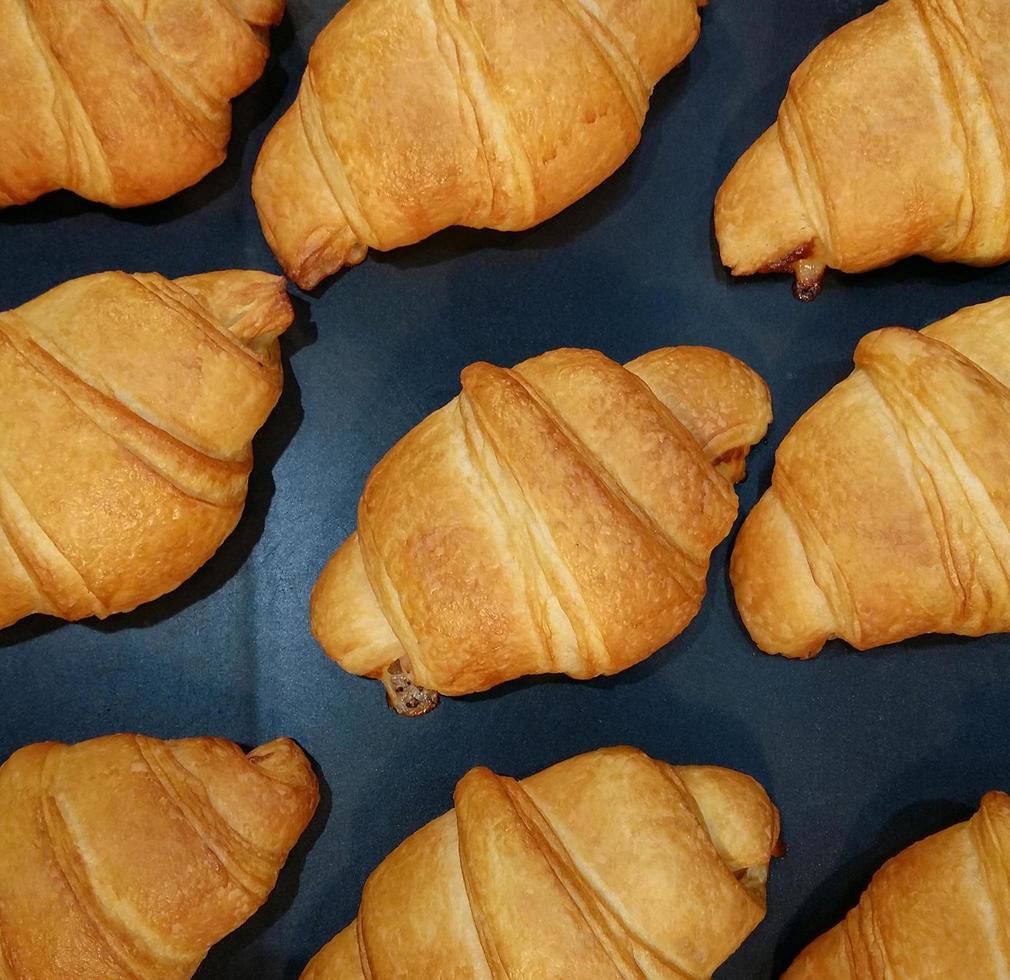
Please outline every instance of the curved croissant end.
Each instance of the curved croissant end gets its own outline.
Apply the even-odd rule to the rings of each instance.
[[[454,809],[405,840],[367,879],[357,919],[310,961],[302,980],[366,977],[379,980],[407,975],[421,977],[559,976],[597,980],[650,976],[709,977],[763,918],[765,881],[778,841],[778,813],[759,783],[737,772],[711,767],[671,767],[631,748],[611,748],[573,758],[519,782],[480,768],[472,770],[456,785]]]
[[[879,976],[912,977],[971,977],[975,980],[993,980],[1006,974],[1008,960],[1006,938],[1010,900],[1010,797],[999,791],[985,794],[977,813],[970,819],[912,845],[883,865],[873,878],[855,909],[840,923],[806,948],[783,976],[783,980],[870,980]]]
[[[1010,10],[1004,0],[890,0],[825,39],[795,72],[776,123],[742,156],[718,194],[715,211],[716,231],[723,262],[736,275],[793,271],[801,299],[816,296],[826,266],[853,273],[880,267],[917,253],[935,260],[991,266],[1010,260]]]
[[[312,629],[324,650],[350,672],[382,678],[398,711],[414,714],[434,706],[433,691],[456,695],[478,691],[528,673],[563,672],[578,678],[615,673],[650,655],[686,628],[702,602],[710,553],[730,530],[738,505],[729,481],[743,478],[746,451],[764,436],[772,414],[766,385],[753,371],[724,352],[685,346],[654,351],[622,367],[595,351],[561,349],[524,362],[511,371],[476,363],[462,373],[463,394],[416,427],[374,468],[361,499],[358,529],[333,556],[312,592]]]
[[[862,650],[934,631],[975,636],[1010,630],[1010,508],[1005,489],[1010,483],[1010,463],[999,449],[1010,429],[1010,297],[959,312],[918,333],[895,327],[870,333],[857,347],[854,372],[805,413],[777,450],[771,487],[744,521],[732,555],[730,573],[740,614],[755,643],[764,651],[794,657],[810,657],[835,636]]]
[[[15,310],[0,314],[0,518],[0,628],[37,611],[71,620],[128,611],[177,587],[205,562],[232,531],[242,512],[252,463],[251,440],[277,402],[283,382],[277,338],[291,322],[292,312],[282,278],[256,272],[222,271],[171,281],[156,274],[103,273],[64,283]]]
[[[11,980],[129,980],[136,977],[190,978],[212,945],[249,918],[267,898],[292,846],[310,821],[318,801],[318,784],[306,757],[290,739],[278,739],[245,755],[235,744],[210,737],[167,742],[137,735],[113,735],[70,746],[53,743],[34,744],[13,754],[0,769],[0,975]]]
[[[230,0],[226,3],[193,3],[188,0],[26,0],[0,0],[0,21],[4,26],[4,41],[0,49],[0,78],[16,79],[0,102],[0,207],[25,203],[59,187],[119,208],[159,201],[196,182],[224,160],[231,127],[230,100],[249,87],[261,74],[269,52],[266,28],[281,20],[284,0]]]
[[[351,0],[314,42],[297,100],[267,137],[253,176],[253,194],[267,240],[289,277],[306,289],[343,266],[362,261],[369,247],[384,250],[416,242],[453,224],[516,231],[547,219],[598,185],[623,163],[637,144],[653,85],[690,52],[700,32],[696,0],[644,0],[631,4],[616,0],[547,2],[542,0],[490,0]]]

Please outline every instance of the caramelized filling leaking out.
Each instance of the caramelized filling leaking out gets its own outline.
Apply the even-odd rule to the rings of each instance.
[[[758,271],[762,274],[770,274],[791,272],[795,278],[793,291],[796,298],[805,302],[815,299],[820,293],[826,268],[825,264],[815,256],[815,241],[809,241],[783,256],[761,267]]]
[[[382,676],[382,681],[385,687],[389,706],[401,716],[416,717],[425,714],[437,706],[439,697],[437,692],[415,685],[408,668],[398,659],[386,667]]]

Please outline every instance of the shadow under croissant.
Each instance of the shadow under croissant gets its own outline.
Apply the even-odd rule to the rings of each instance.
[[[692,60],[701,56],[697,47],[692,54],[658,83],[654,91],[639,143],[629,158],[605,181],[556,215],[530,228],[519,231],[503,231],[455,226],[447,228],[417,243],[386,251],[370,250],[364,261],[389,265],[400,270],[410,270],[439,264],[483,249],[532,252],[560,250],[582,236],[606,217],[616,212],[639,192],[658,159],[662,119],[670,112],[689,86]],[[346,267],[334,276],[329,276],[307,294],[320,300],[343,274],[353,274],[353,267]]]
[[[277,111],[288,88],[289,76],[280,64],[279,56],[293,45],[295,37],[289,13],[285,15],[281,23],[270,32],[270,54],[261,77],[248,89],[232,100],[232,126],[225,160],[196,183],[165,200],[138,207],[122,209],[91,201],[64,190],[51,192],[30,203],[0,210],[0,225],[44,224],[76,217],[86,213],[103,213],[116,220],[144,225],[157,225],[172,222],[205,208],[241,183],[244,188],[248,187],[255,155],[246,160],[246,150],[251,134]]]
[[[296,296],[291,296],[295,320],[280,340],[284,381],[283,390],[275,408],[253,441],[254,464],[250,477],[245,508],[236,528],[211,558],[178,588],[127,613],[114,614],[105,620],[90,619],[82,621],[83,625],[102,633],[116,633],[120,631],[154,626],[217,591],[242,568],[262,534],[275,489],[272,473],[274,466],[298,430],[304,417],[300,388],[291,366],[291,357],[301,349],[314,343],[317,337],[317,328],[311,319],[308,303]],[[32,640],[64,625],[63,620],[44,615],[32,615],[0,632],[0,650]]]
[[[316,760],[309,756],[314,771],[319,783],[319,803],[312,820],[291,851],[266,902],[249,920],[212,947],[206,958],[195,975],[195,980],[209,980],[213,978],[247,978],[260,975],[296,979],[306,964],[290,962],[288,957],[277,963],[264,962],[262,951],[255,948],[260,939],[287,913],[295,901],[307,858],[326,827],[332,808],[332,793]]]

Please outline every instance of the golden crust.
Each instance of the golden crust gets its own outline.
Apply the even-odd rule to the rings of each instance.
[[[993,265],[1010,260],[1010,10],[1004,0],[890,0],[825,39],[794,73],[776,123],[741,158],[719,192],[714,215],[722,259],[735,275],[792,270],[802,288],[814,289],[825,266],[858,273],[918,253],[934,260]]]
[[[983,796],[979,810],[971,819],[918,842],[887,862],[874,876],[856,908],[839,924],[802,951],[782,980],[873,980],[878,977],[970,977],[974,980],[995,980],[1005,975],[1010,946],[1006,917],[1010,901],[1010,798],[998,791]]]
[[[450,977],[691,978],[709,977],[764,917],[764,879],[778,840],[778,813],[761,787],[748,776],[714,767],[671,767],[631,748],[611,748],[570,759],[520,782],[475,768],[459,782],[454,797],[456,808],[416,832],[384,860],[366,882],[357,920],[320,951],[303,974],[304,980],[366,976],[376,980],[401,976]]]
[[[268,55],[266,27],[281,20],[284,0],[245,0],[216,4],[198,0],[0,0],[0,21],[4,26],[4,43],[0,47],[0,79],[7,80],[0,106],[0,207],[25,203],[51,190],[64,187],[87,198],[123,208],[159,201],[195,183],[224,160],[231,127],[230,101],[260,76]]]
[[[762,438],[772,415],[766,385],[748,368],[728,355],[699,347],[650,354],[623,368],[594,350],[553,350],[508,370],[478,363],[463,370],[461,395],[422,422],[390,450],[369,477],[359,508],[359,527],[328,564],[312,594],[312,630],[328,654],[352,672],[378,677],[395,660],[406,661],[417,685],[450,694],[470,693],[529,673],[560,672],[582,678],[619,671],[649,655],[679,633],[695,615],[703,597],[710,551],[728,534],[738,507],[731,485],[715,468],[732,456],[734,475],[743,475],[740,461],[753,441]]]
[[[547,219],[599,184],[622,164],[637,144],[653,85],[692,49],[700,31],[696,0],[608,0],[592,4],[519,0],[349,0],[314,43],[297,100],[266,139],[253,176],[253,193],[267,240],[290,278],[306,289],[345,265],[362,261],[369,247],[385,250],[418,241],[450,225],[518,230]]]
[[[974,636],[1010,630],[1010,534],[1010,461],[1003,449],[1010,431],[1010,302],[1010,298],[964,310],[919,332],[894,327],[868,334],[857,347],[854,372],[800,418],[777,451],[771,487],[744,522],[731,559],[731,577],[740,613],[754,641],[763,651],[795,657],[812,656],[833,636],[862,650],[933,631]]]
[[[288,853],[312,817],[318,801],[318,784],[306,757],[290,739],[279,739],[245,754],[235,744],[211,737],[168,742],[136,735],[113,735],[73,745],[41,743],[16,751],[0,769],[0,974],[13,980],[43,976],[49,980],[130,980],[139,977],[180,980],[193,974],[211,946],[250,917],[269,895]]]
[[[126,611],[177,587],[208,559],[234,527],[242,511],[251,464],[251,440],[275,404],[283,385],[277,338],[293,317],[282,278],[255,272],[226,271],[172,281],[155,274],[103,273],[67,282],[15,310],[0,314],[0,388],[4,393],[0,434],[0,628],[36,611],[71,619]]]

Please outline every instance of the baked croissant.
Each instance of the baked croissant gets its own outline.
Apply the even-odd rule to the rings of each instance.
[[[845,920],[812,943],[786,972],[782,980],[918,980],[929,977],[999,980],[1007,975],[1008,959],[1007,930],[1010,925],[1010,798],[1000,791],[984,795],[979,809],[971,819],[918,842],[884,864]]]
[[[771,486],[743,523],[732,558],[731,577],[741,615],[756,644],[767,652],[802,658],[815,654],[829,638],[837,637],[862,650],[931,631],[977,636],[1010,628],[1010,297],[960,312],[919,332],[894,327],[868,334],[855,349],[855,371],[801,417],[777,451]]]
[[[743,478],[747,450],[764,436],[771,416],[768,388],[753,371],[730,355],[706,348],[683,347],[655,350],[622,367],[594,350],[561,349],[533,358],[509,370],[478,362],[462,371],[462,393],[406,435],[373,470],[359,504],[357,529],[332,558],[312,592],[312,629],[325,651],[350,672],[382,678],[396,710],[420,714],[434,705],[433,691],[456,695],[475,692],[526,674],[561,672],[579,679],[618,672],[649,656],[683,630],[701,607],[710,553],[730,530],[738,509],[731,483]]]
[[[168,742],[136,735],[113,735],[73,745],[42,743],[20,749],[0,769],[0,977],[9,980],[179,980],[192,976],[212,945],[247,920],[266,901],[289,852],[312,817],[318,800],[318,784],[306,757],[290,739],[278,739],[245,755],[236,744],[211,737]]]
[[[283,279],[257,272],[226,271],[169,281],[157,274],[104,273],[67,282],[15,310],[0,314],[0,605],[0,628],[36,611],[72,620],[126,611],[177,587],[210,557],[235,526],[242,512],[252,460],[250,442],[280,396],[282,377],[277,339],[293,319]]]
[[[1010,5],[1004,0],[890,0],[824,40],[794,73],[776,123],[742,157],[719,192],[714,216],[723,263],[736,275],[793,271],[801,299],[817,295],[825,267],[859,273],[917,254],[942,262],[994,265],[1010,260]]]
[[[624,747],[601,750],[567,760],[520,782],[477,767],[456,786],[453,809],[409,837],[379,865],[366,882],[357,919],[317,954],[302,975],[303,980],[420,977],[558,977],[592,980],[640,978],[708,978],[764,918],[767,869],[778,844],[779,816],[762,787],[749,777],[731,770],[702,766],[674,767]]]
[[[289,277],[307,289],[345,265],[360,262],[369,248],[385,250],[413,243],[452,225],[509,230],[526,229],[556,214],[609,177],[637,146],[653,86],[691,51],[699,34],[698,0],[397,0],[350,0],[314,42],[297,100],[267,137],[253,176],[253,192],[265,236]]]
[[[224,160],[231,127],[230,100],[248,88],[260,75],[269,54],[267,28],[282,18],[284,0],[0,0],[0,92],[0,207],[26,203],[47,192],[63,187],[92,200],[123,208],[159,201],[195,183]]]

